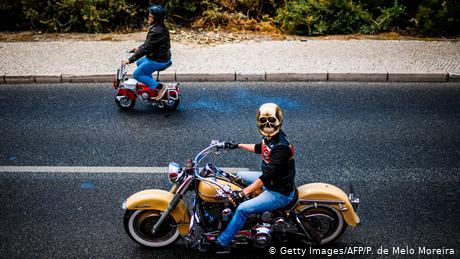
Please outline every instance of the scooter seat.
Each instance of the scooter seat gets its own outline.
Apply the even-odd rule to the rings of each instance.
[[[172,63],[173,62],[169,61],[166,66],[165,66],[159,70],[158,71],[158,72],[163,71],[170,67],[172,64]]]

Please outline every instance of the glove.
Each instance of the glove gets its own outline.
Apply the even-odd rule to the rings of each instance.
[[[240,143],[234,143],[236,144],[229,142],[225,142],[224,144],[224,148],[227,149],[237,149],[239,144]]]
[[[244,201],[246,197],[243,192],[244,191],[233,191],[230,196],[229,199],[230,202],[235,206],[240,203]]]

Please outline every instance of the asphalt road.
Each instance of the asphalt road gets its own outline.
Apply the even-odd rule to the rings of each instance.
[[[97,84],[37,85],[0,85],[0,166],[166,166],[169,161],[182,162],[192,157],[213,139],[252,143],[260,141],[255,122],[255,111],[263,102],[277,102],[283,109],[286,118],[283,127],[296,149],[297,184],[312,182],[327,182],[346,189],[349,182],[353,182],[363,200],[358,211],[363,224],[355,229],[348,229],[338,242],[324,248],[371,247],[375,257],[379,248],[388,249],[390,258],[403,257],[392,249],[414,249],[414,257],[419,255],[419,247],[438,249],[454,249],[456,258],[460,253],[460,208],[460,83],[253,83],[235,82],[231,83],[183,83],[183,100],[177,112],[164,112],[137,104],[134,112],[120,112],[114,102],[114,94],[109,85]],[[159,250],[142,248],[128,238],[123,229],[121,202],[135,191],[151,188],[170,188],[165,174],[23,173],[0,172],[0,195],[2,202],[0,213],[0,258],[83,258],[184,258],[204,256],[197,251],[185,249],[184,242]],[[237,150],[215,157],[211,160],[218,166],[258,169],[261,160],[258,156]],[[266,257],[268,251],[236,251],[237,256]]]

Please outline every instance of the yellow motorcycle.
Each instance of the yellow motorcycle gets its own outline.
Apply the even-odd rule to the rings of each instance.
[[[242,190],[246,185],[243,180],[232,174],[224,171],[209,163],[200,168],[200,163],[208,154],[213,152],[217,154],[225,149],[225,142],[212,141],[210,145],[196,155],[195,160],[187,160],[184,167],[174,162],[169,163],[168,176],[170,181],[173,185],[170,191],[155,189],[146,190],[136,193],[127,199],[122,205],[125,210],[124,221],[125,230],[131,239],[144,246],[157,248],[169,245],[181,238],[188,240],[190,244],[203,246],[215,241],[219,233],[226,228],[236,208],[229,200],[232,191]],[[324,183],[311,183],[297,187],[296,196],[290,204],[274,211],[268,211],[261,214],[249,216],[242,230],[237,233],[232,243],[232,248],[244,245],[252,245],[258,248],[264,248],[279,241],[300,240],[309,245],[321,245],[329,243],[340,237],[348,226],[355,227],[359,224],[360,220],[356,212],[359,199],[352,193],[347,194],[336,186]],[[192,205],[187,206],[184,196],[189,191],[194,192]],[[194,234],[199,225],[204,233],[196,240]]]

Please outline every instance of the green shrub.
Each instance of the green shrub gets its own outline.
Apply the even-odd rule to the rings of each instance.
[[[394,6],[384,8],[378,7],[380,11],[380,15],[373,19],[371,16],[369,20],[370,23],[360,28],[359,32],[369,34],[376,33],[384,31],[388,31],[393,24],[395,20],[396,20],[402,15],[405,10],[405,7],[401,5],[400,6],[396,0],[393,5]]]
[[[459,35],[460,29],[460,5],[459,1],[446,0],[442,1],[432,0],[424,0],[418,8],[416,16],[416,24],[419,28],[421,33],[427,35],[446,35],[444,36],[453,35]]]
[[[438,36],[459,35],[460,27],[460,0],[399,0],[395,1],[381,0],[253,0],[98,0],[1,0],[0,5],[0,30],[38,30],[56,32],[98,32],[138,30],[146,25],[148,8],[152,3],[164,6],[168,10],[167,22],[171,25],[180,25],[185,27],[209,29],[220,28],[235,30],[252,30],[270,32],[275,32],[279,29],[289,34],[312,35],[351,33],[377,33],[401,28],[403,31]]]
[[[381,14],[374,20],[373,15],[360,3],[350,0],[288,0],[283,7],[279,9],[276,19],[282,30],[290,34],[309,35],[335,34],[363,32],[364,33],[372,33],[386,30],[393,20],[403,12],[404,8],[395,1],[393,7],[387,8],[381,8]]]
[[[115,30],[124,27],[129,27],[135,21],[138,8],[136,5],[128,3],[124,0],[109,1],[101,0],[59,0],[55,1],[50,0],[46,1],[22,1],[23,5],[23,10],[25,17],[30,23],[32,28],[39,29],[50,30],[56,32],[68,32],[72,31],[83,32],[105,32]]]

